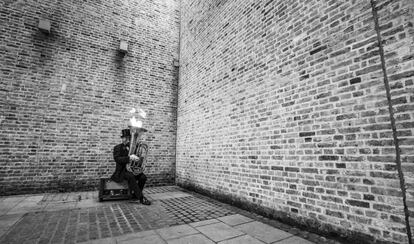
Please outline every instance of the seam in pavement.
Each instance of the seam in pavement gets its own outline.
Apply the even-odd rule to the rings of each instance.
[[[291,238],[296,236],[297,237],[302,238],[298,236],[292,234],[291,236],[281,239],[271,243],[272,244],[276,244],[280,242]],[[312,241],[306,240],[310,242]],[[302,239],[304,239],[303,237]]]
[[[249,236],[254,239],[260,242],[265,244],[265,242],[261,241],[261,240],[249,235],[249,234],[243,232],[242,231],[243,235],[241,235],[229,238],[230,239],[227,239],[217,242],[218,243],[225,241],[227,241],[239,238],[245,236]]]

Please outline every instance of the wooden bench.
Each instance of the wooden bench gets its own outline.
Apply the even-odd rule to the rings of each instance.
[[[131,199],[131,193],[128,187],[127,181],[121,182],[123,183],[118,183],[114,181],[109,178],[101,178],[100,180],[99,193],[99,201],[110,200],[120,200]]]

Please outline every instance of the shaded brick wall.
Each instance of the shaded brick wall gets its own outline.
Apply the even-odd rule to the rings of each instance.
[[[414,133],[414,2],[409,0],[402,1],[378,1],[378,22],[381,27],[380,36],[383,43],[384,55],[387,77],[389,81],[392,101],[398,140],[399,141],[401,162],[405,180],[407,193],[407,205],[410,216],[409,220],[411,229],[411,234],[414,235]],[[382,137],[390,138],[390,135],[384,133]]]
[[[387,71],[395,120],[407,190],[407,203],[413,211],[413,141],[414,114],[413,79],[414,75],[413,50],[413,1],[378,1],[379,30],[385,54],[382,63],[371,2],[366,0],[356,1],[277,1],[217,1],[183,0],[182,4],[179,97],[178,102],[176,183],[228,200],[241,206],[248,206],[273,217],[296,223],[317,231],[359,240],[406,243],[407,237],[403,198],[396,160],[396,153],[382,66],[384,62]]]
[[[113,146],[121,142],[120,135],[130,116],[127,112],[133,107],[140,107],[149,113],[144,126],[150,129],[146,139],[150,148],[148,163],[149,184],[156,185],[174,183],[177,83],[177,72],[172,60],[178,56],[179,5],[177,0],[136,1],[130,0],[98,1],[59,1],[55,0],[39,1],[28,0],[16,1],[6,1],[0,2],[0,86],[0,159],[0,195],[56,190],[67,191],[97,187],[98,177],[109,177],[116,167],[111,155]],[[37,29],[39,17],[51,19],[51,32],[48,37]],[[124,58],[117,50],[121,39],[129,42],[129,52]]]

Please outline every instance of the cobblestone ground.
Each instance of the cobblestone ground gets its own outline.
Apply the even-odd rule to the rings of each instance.
[[[144,231],[214,219],[239,213],[286,231],[292,234],[312,241],[316,243],[338,243],[310,233],[276,222],[197,194],[183,191],[180,187],[171,186],[145,189],[146,196],[154,203],[150,206],[146,206],[125,201],[110,201],[102,203],[96,202],[97,194],[92,192],[60,194],[47,194],[37,202],[34,211],[27,212],[6,231],[0,239],[0,243],[18,244],[23,243],[78,243],[87,241],[120,236]]]
[[[2,243],[24,243],[28,242],[35,243],[72,243],[117,236],[130,233],[170,226],[164,213],[157,208],[143,208],[137,205],[122,203],[107,206],[97,207],[93,207],[82,209],[61,210],[57,211],[29,213],[24,216],[4,237]]]
[[[173,187],[158,187],[145,190],[147,195],[154,203],[150,206],[146,206],[139,204],[134,204],[127,201],[114,201],[109,204],[105,204],[98,206],[83,208],[76,208],[53,211],[42,211],[26,213],[2,238],[0,243],[76,243],[85,241],[110,237],[114,237],[131,233],[204,220],[225,216],[234,213],[215,202],[203,200],[194,196],[187,194],[177,193],[173,194],[177,189]],[[68,203],[82,199],[88,199],[92,196],[83,194],[51,194],[45,196],[39,204],[54,203],[59,202]],[[158,200],[153,198],[159,198],[162,193],[166,199]],[[170,195],[165,197],[165,193],[170,193]]]
[[[218,203],[214,202],[211,202],[191,196],[190,197],[174,198],[165,200],[161,200],[162,204],[169,219],[175,224],[182,224],[196,222],[225,216],[235,214],[235,212],[224,208]]]

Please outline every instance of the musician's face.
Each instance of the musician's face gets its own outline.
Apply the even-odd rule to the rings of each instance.
[[[130,141],[130,137],[123,137],[121,138],[122,140],[123,145],[124,144],[128,144]]]

